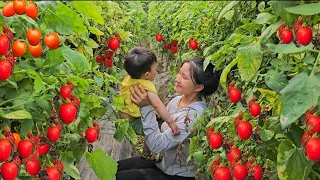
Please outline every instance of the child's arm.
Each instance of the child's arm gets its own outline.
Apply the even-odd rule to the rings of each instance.
[[[180,130],[176,124],[173,119],[170,115],[166,107],[162,102],[157,94],[153,92],[149,92],[148,90],[148,97],[152,105],[156,111],[161,117],[163,120],[167,122],[169,126],[172,130],[174,135],[178,135],[180,134]]]
[[[161,116],[163,120],[167,122],[168,124],[173,122],[173,118],[170,116],[168,111],[166,107],[162,102],[157,94],[153,92],[149,92],[148,90],[147,94],[148,92],[148,97],[152,105],[158,114]]]

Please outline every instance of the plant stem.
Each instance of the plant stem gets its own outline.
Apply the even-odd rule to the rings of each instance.
[[[320,59],[320,53],[318,50],[317,54],[318,52],[318,56],[314,64],[311,74],[314,74],[314,72],[318,63],[318,62]]]
[[[311,173],[312,172],[319,180],[320,178],[319,172],[318,174],[315,170],[312,169]]]
[[[7,103],[15,100],[20,98],[19,95],[18,97],[10,99],[7,100],[0,103],[0,107],[1,106]]]

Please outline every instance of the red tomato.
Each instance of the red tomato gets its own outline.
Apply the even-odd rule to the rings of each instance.
[[[301,45],[306,46],[311,42],[312,38],[312,32],[311,28],[305,27],[300,27],[297,31],[297,37],[298,41]]]
[[[11,63],[7,60],[0,60],[0,81],[3,81],[9,78],[11,74],[12,67]]]
[[[39,42],[39,44],[35,46],[33,46],[29,44],[28,46],[28,50],[31,55],[35,58],[41,57],[42,53],[42,46]]]
[[[1,165],[1,174],[3,179],[6,180],[15,180],[18,174],[18,167],[15,162],[6,162]]]
[[[236,103],[241,99],[241,91],[239,89],[235,88],[233,88],[229,93],[229,98],[231,102]]]
[[[28,28],[27,35],[27,39],[30,45],[31,44],[33,46],[35,46],[39,44],[41,39],[42,34],[40,30],[36,29],[34,29],[30,28],[29,30]]]
[[[26,8],[26,4],[24,0],[15,0],[13,3],[13,7],[16,14],[21,15],[25,13]]]
[[[9,38],[5,35],[1,35],[0,38],[0,56],[3,55],[5,55],[8,51],[10,43],[10,42]]]
[[[68,125],[68,124],[72,123],[76,116],[77,109],[76,108],[74,104],[70,103],[64,103],[66,104],[61,104],[59,108],[59,114],[60,118],[64,123]]]
[[[31,154],[33,149],[33,145],[31,141],[29,140],[23,140],[19,142],[18,148],[19,156],[24,159],[25,158],[29,157]]]
[[[223,136],[221,134],[217,133],[212,133],[209,138],[209,143],[211,147],[211,148],[215,149],[219,149],[221,146],[223,142]]]
[[[27,4],[25,12],[29,17],[34,19],[35,18],[37,17],[38,13],[38,9],[36,4],[32,2],[31,2]]]
[[[59,37],[57,33],[51,32],[53,33],[50,33],[44,37],[44,42],[49,49],[53,50],[58,48],[60,43]]]
[[[281,33],[281,41],[282,39],[283,43],[288,44],[292,41],[293,37],[293,32],[289,29],[283,29]]]
[[[12,45],[12,51],[14,56],[17,57],[21,57],[26,51],[27,47],[25,42],[20,40],[16,40]]]
[[[9,2],[2,8],[2,12],[3,16],[7,17],[11,17],[11,16],[15,15],[15,11],[13,7],[13,2]]]
[[[215,180],[232,180],[232,178],[230,170],[228,167],[218,167],[214,173],[214,176]]]
[[[60,135],[60,131],[58,127],[49,127],[47,133],[47,135],[49,139],[51,142],[55,142],[59,139]]]
[[[3,140],[0,140],[0,162],[6,161],[10,156],[12,148],[11,143],[10,144],[9,140],[5,139],[1,139]]]
[[[96,128],[92,127],[94,128],[89,128],[86,130],[86,134],[85,136],[88,142],[91,143],[92,143],[97,139],[98,135],[98,130],[97,132]]]

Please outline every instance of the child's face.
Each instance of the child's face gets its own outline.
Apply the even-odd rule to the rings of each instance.
[[[157,64],[155,63],[153,63],[151,67],[151,71],[149,73],[148,71],[147,79],[150,80],[154,80],[155,77],[157,73]]]

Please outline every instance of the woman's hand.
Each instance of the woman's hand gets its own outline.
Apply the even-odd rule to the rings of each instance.
[[[139,85],[133,85],[133,88],[130,88],[131,98],[131,99],[137,106],[142,107],[146,106],[151,105],[151,103],[148,97],[147,91],[146,91],[142,85],[138,84]]]

